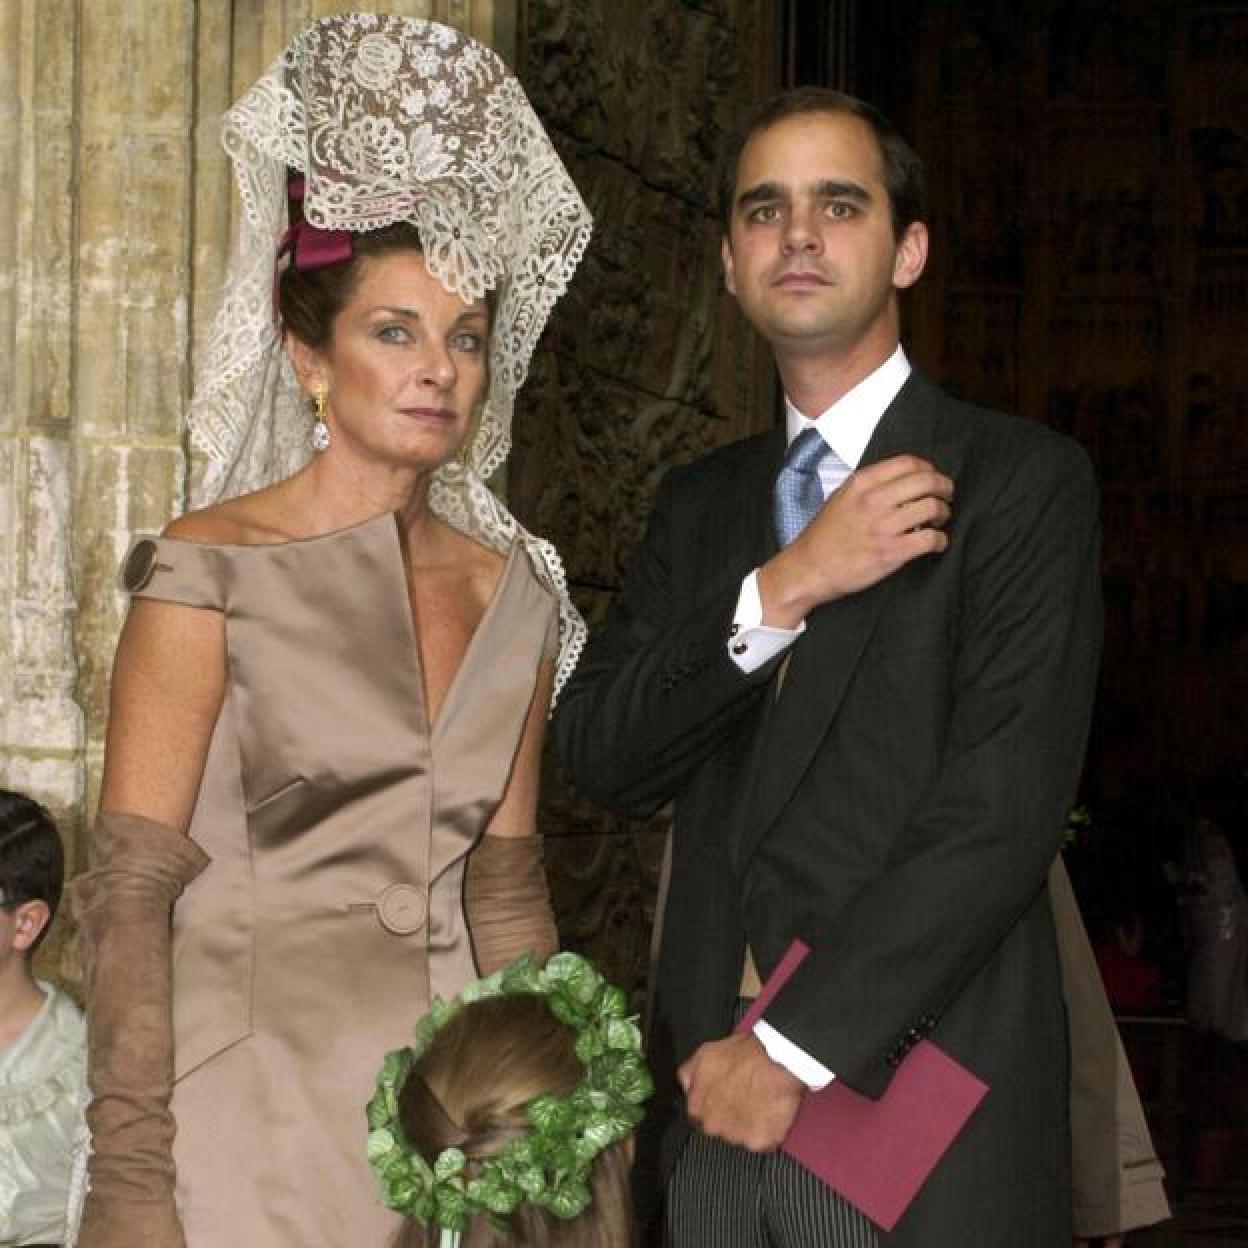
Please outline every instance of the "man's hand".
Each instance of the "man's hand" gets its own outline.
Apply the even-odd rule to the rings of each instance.
[[[678,1069],[678,1077],[686,1096],[688,1116],[694,1125],[707,1134],[757,1152],[778,1149],[796,1115],[805,1085],[790,1072],[770,1059],[754,1034],[749,1032],[704,1044]]]
[[[802,534],[759,569],[758,584],[765,625],[792,629],[818,605],[867,588],[919,556],[945,551],[949,541],[943,529],[951,514],[953,482],[926,461],[912,455],[898,455],[853,473],[830,497]]]

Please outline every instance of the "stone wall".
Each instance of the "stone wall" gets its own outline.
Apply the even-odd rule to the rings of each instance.
[[[576,600],[593,628],[600,625],[638,540],[657,484],[667,468],[773,423],[776,402],[769,358],[722,289],[714,195],[724,143],[745,108],[775,88],[779,65],[773,5],[749,0],[706,0],[702,3],[529,0],[517,64],[524,85],[595,216],[595,235],[569,294],[557,307],[518,405],[509,497],[525,524],[554,541],[565,560]],[[613,819],[578,799],[548,759],[542,813],[553,890],[564,943],[591,952],[616,979],[640,989],[646,973],[657,886],[666,843],[666,818],[638,826]]]
[[[7,365],[0,372],[0,785],[29,792],[50,806],[65,832],[71,873],[83,864],[83,826],[98,786],[111,658],[124,604],[114,587],[114,571],[132,532],[157,530],[182,509],[189,465],[182,416],[189,396],[193,350],[214,309],[235,205],[228,170],[216,136],[219,117],[307,20],[348,7],[329,0],[6,0],[0,7],[0,270],[0,336]],[[386,0],[388,12],[444,19],[514,55],[515,0]],[[41,969],[74,980],[76,970],[63,915],[43,951]]]

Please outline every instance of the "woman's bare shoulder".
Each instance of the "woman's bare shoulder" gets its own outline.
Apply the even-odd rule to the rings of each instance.
[[[278,485],[186,513],[170,522],[163,531],[163,536],[181,541],[211,545],[258,545],[289,541],[292,535],[287,524],[283,522],[282,488]]]

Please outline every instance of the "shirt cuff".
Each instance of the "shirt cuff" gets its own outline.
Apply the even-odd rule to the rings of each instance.
[[[762,623],[762,607],[755,570],[743,580],[729,636],[728,650],[733,663],[746,675],[752,674],[790,646],[805,631],[805,621],[800,621],[796,629],[791,630],[769,626]]]
[[[782,1066],[802,1082],[812,1091],[819,1091],[835,1079],[835,1075],[816,1059],[782,1035],[761,1018],[753,1025],[753,1032],[763,1046],[769,1058],[777,1064]]]

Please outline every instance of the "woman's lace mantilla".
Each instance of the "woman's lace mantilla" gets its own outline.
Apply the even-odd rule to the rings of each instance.
[[[429,495],[434,510],[452,525],[499,551],[521,540],[560,606],[560,645],[556,690],[574,667],[584,642],[585,628],[568,596],[565,575],[552,545],[526,532],[485,484],[510,451],[513,403],[551,309],[568,284],[590,238],[590,215],[519,85],[496,53],[450,27],[422,20],[358,13],[326,18],[305,29],[223,119],[222,134],[243,203],[221,303],[202,359],[188,418],[193,445],[205,454],[191,491],[196,506],[260,488],[293,473],[308,459],[308,415],[283,351],[274,303],[275,256],[287,225],[287,170],[305,174],[304,216],[319,228],[367,231],[405,219],[417,225],[429,269],[447,290],[470,300],[495,291],[489,388],[478,426],[462,457],[437,471]]]

